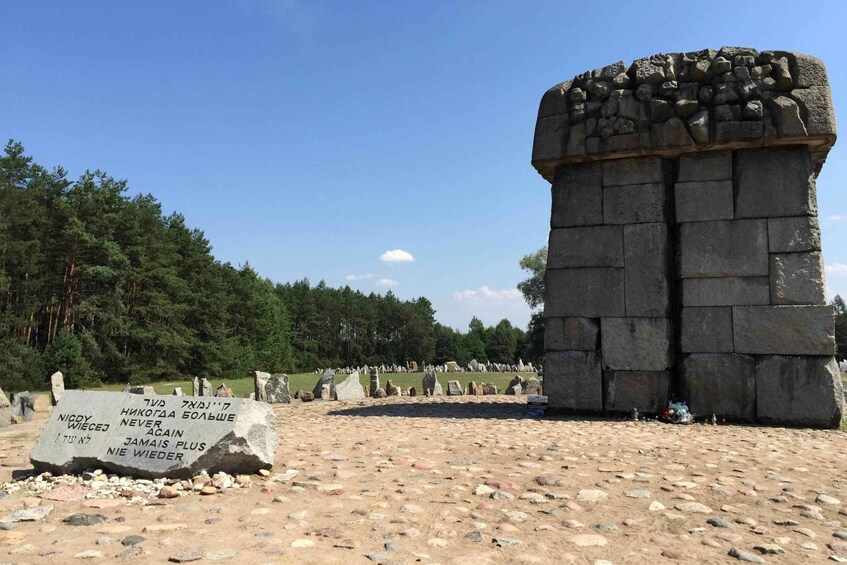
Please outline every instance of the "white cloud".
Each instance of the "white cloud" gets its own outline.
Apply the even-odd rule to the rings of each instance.
[[[847,264],[841,263],[833,263],[835,264],[825,266],[825,271],[827,275],[834,278],[838,278],[847,277]]]
[[[827,218],[828,220],[833,221],[843,221],[847,220],[847,215],[836,214]]]
[[[413,256],[408,252],[401,249],[395,249],[384,252],[379,258],[382,261],[388,263],[414,262],[415,260]]]
[[[387,278],[383,278],[376,281],[375,285],[377,286],[386,287],[391,287],[395,286],[399,284],[397,280]]]
[[[368,274],[359,275],[353,274],[345,276],[346,281],[355,281],[369,279],[374,278],[375,275],[370,273],[366,273]]]
[[[455,291],[453,296],[456,301],[463,302],[490,302],[502,304],[507,303],[519,302],[523,301],[523,295],[518,289],[514,288],[510,289],[494,290],[485,285],[475,289],[469,289],[461,291]]]

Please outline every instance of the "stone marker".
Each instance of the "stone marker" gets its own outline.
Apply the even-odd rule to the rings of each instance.
[[[430,369],[425,374],[422,381],[422,387],[425,396],[442,395],[441,385],[438,381],[437,376],[434,370]]]
[[[323,400],[332,400],[332,387],[330,383],[323,383],[321,385],[320,398]]]
[[[482,383],[482,389],[483,395],[498,395],[498,387],[492,384],[488,383]]]
[[[192,396],[196,396],[194,397],[200,396],[201,392],[200,389],[200,382],[198,377],[194,377],[192,381]]]
[[[51,402],[54,407],[58,402],[65,390],[64,383],[64,378],[61,372],[57,371],[51,375]]]
[[[289,385],[289,378],[287,374],[271,374],[265,383],[264,389],[263,400],[269,403],[290,403],[291,399]]]
[[[541,381],[535,378],[529,378],[523,382],[525,388],[524,391],[526,395],[542,395]]]
[[[360,382],[360,376],[358,371],[354,371],[343,381],[336,385],[336,396],[337,400],[354,400],[363,399],[366,397],[364,388]]]
[[[11,423],[12,415],[12,409],[11,404],[6,396],[0,388],[0,428],[8,427]]]
[[[399,396],[400,394],[399,388],[389,379],[386,384],[385,389],[386,396]]]
[[[520,375],[516,375],[516,376],[512,378],[505,391],[505,395],[520,395],[523,389],[523,385],[524,379]]]
[[[260,401],[266,401],[266,396],[265,387],[271,375],[269,373],[260,371],[254,371],[254,382],[255,400]]]
[[[212,386],[210,382],[205,378],[201,378],[201,396],[208,397],[212,397]]]
[[[233,396],[232,392],[223,382],[216,390],[215,397],[222,398],[227,398]]]
[[[415,387],[410,387],[408,392],[410,397],[416,397],[417,395],[417,391]]]
[[[385,390],[381,388],[378,388],[374,396],[376,398],[383,398],[387,397],[387,394]]]
[[[92,392],[69,390],[52,413],[30,456],[36,472],[75,473],[94,467],[121,474],[145,478],[189,478],[205,470],[212,474],[219,471],[235,474],[251,473],[272,466],[277,446],[273,409],[265,403],[233,398],[207,399],[167,396],[146,396],[109,392]]]
[[[373,366],[370,370],[369,377],[370,375],[369,397],[376,397],[376,392],[380,387],[379,374],[377,369]]]
[[[28,391],[18,393],[14,393],[11,403],[12,417],[20,421],[31,421],[35,408],[35,395],[34,395]]]
[[[322,391],[325,384],[330,386],[329,393],[330,399],[335,398],[335,387],[334,380],[335,374],[333,370],[327,369],[319,379],[313,389],[312,393],[314,398],[322,398]]]
[[[184,396],[183,392],[181,387],[175,387],[173,390],[172,395],[175,396]]]
[[[145,395],[155,395],[155,389],[151,386],[147,385],[143,386],[140,385],[136,386],[130,386],[128,391],[130,394]]]
[[[463,390],[461,385],[458,380],[451,380],[446,384],[448,385],[447,394],[449,396],[459,396],[463,395]]]
[[[467,388],[467,394],[470,395],[476,395],[476,393],[477,385],[475,381],[470,381]]]
[[[128,381],[122,389],[121,392],[125,393],[129,393],[131,388],[132,388],[129,382]]]

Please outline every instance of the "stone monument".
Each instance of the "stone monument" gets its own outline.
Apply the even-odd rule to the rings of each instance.
[[[31,454],[31,460],[37,472],[73,473],[96,467],[117,473],[144,478],[189,478],[204,470],[209,472],[250,473],[272,466],[277,446],[273,408],[265,403],[235,398],[151,396],[112,392],[90,392],[69,390],[53,411]]]
[[[4,392],[0,388],[0,428],[4,428],[11,425],[12,417],[12,409],[11,404],[8,399]]]
[[[710,416],[783,425],[838,427],[842,416],[842,387],[834,357],[834,320],[832,307],[826,305],[815,180],[837,135],[826,69],[819,59],[798,53],[728,47],[656,55],[587,72],[553,87],[541,98],[531,163],[552,185],[552,213],[545,287],[545,390],[553,409],[574,412],[660,412],[672,396],[687,401],[695,417]]]
[[[65,390],[64,383],[64,378],[62,373],[58,371],[51,375],[51,402],[54,407],[57,404]]]
[[[365,398],[365,391],[360,382],[360,376],[359,371],[355,370],[349,374],[345,380],[335,386],[337,400],[356,400]]]

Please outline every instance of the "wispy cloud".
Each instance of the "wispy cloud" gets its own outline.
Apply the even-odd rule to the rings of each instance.
[[[830,265],[825,265],[825,271],[828,276],[835,278],[840,278],[847,277],[847,264],[841,263],[835,263]]]
[[[510,289],[494,290],[485,284],[477,289],[468,289],[461,291],[455,291],[453,296],[456,301],[463,302],[481,302],[510,303],[523,301],[522,293],[518,289],[514,288]]]
[[[829,216],[826,220],[833,221],[847,221],[847,215],[835,214],[837,215]]]
[[[375,275],[370,273],[359,275],[354,274],[346,275],[345,278],[348,281],[356,281],[370,279],[375,277]]]
[[[415,260],[413,256],[407,251],[400,249],[395,249],[384,252],[379,258],[382,261],[388,263],[393,263],[414,262]]]
[[[382,287],[392,287],[397,285],[400,283],[396,280],[387,278],[383,278],[376,281],[375,285]]]

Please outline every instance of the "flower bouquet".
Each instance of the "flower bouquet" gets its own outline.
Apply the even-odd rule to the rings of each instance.
[[[682,402],[674,403],[676,402],[670,402],[665,410],[664,410],[662,415],[665,420],[672,423],[683,424],[688,424],[692,422],[692,417],[686,403]]]

